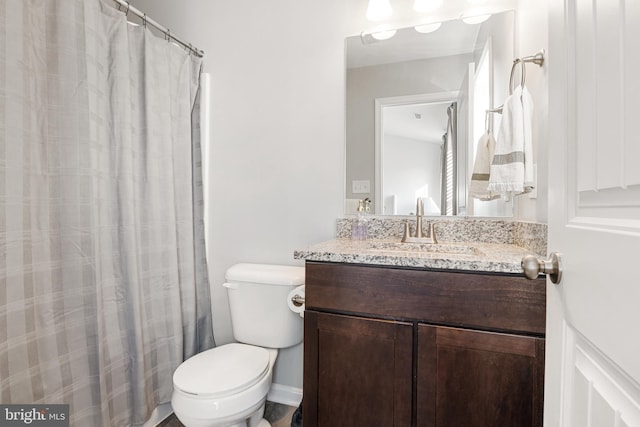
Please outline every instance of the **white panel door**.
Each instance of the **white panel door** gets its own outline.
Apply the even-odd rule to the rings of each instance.
[[[563,281],[558,285],[548,284],[547,352],[545,401],[545,426],[602,427],[640,426],[640,258],[640,0],[550,0],[550,39],[548,66],[550,87],[549,194],[549,249],[563,253]]]

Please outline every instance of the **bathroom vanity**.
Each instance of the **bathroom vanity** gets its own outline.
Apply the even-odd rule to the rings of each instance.
[[[478,245],[483,251],[476,254],[399,252],[396,248],[380,252],[380,242],[356,242],[338,239],[298,253],[296,257],[306,259],[304,378],[304,427],[357,426],[542,426],[544,367],[546,283],[544,279],[527,280],[519,270],[520,248],[511,245],[512,259],[503,254],[492,260],[491,248],[508,251],[500,245]],[[327,245],[343,248],[329,251]]]

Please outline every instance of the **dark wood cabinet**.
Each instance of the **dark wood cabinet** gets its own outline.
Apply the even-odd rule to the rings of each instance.
[[[542,406],[544,367],[544,339],[540,338],[482,331],[477,331],[420,324],[418,328],[417,363],[417,426],[455,427],[524,426],[542,426]]]
[[[515,427],[542,426],[542,407],[544,367],[545,280],[529,281],[516,275],[485,274],[356,265],[307,261],[306,267],[306,289],[303,426],[308,427],[407,427],[416,426]]]
[[[330,426],[401,426],[409,426],[411,421],[412,375],[412,352],[413,326],[407,323],[313,312],[307,312],[305,316],[305,332],[311,347],[305,350],[313,352],[319,357],[311,359],[305,368],[318,373],[309,379],[314,384],[307,388],[309,394],[304,397],[318,404],[309,407],[307,416],[317,420],[317,425]],[[331,410],[316,410],[314,414],[312,409],[326,409]]]

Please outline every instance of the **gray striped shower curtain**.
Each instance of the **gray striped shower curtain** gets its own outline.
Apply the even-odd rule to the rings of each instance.
[[[204,249],[199,136],[197,116],[200,60],[141,26],[128,25],[125,15],[105,0],[0,0],[0,404],[69,404],[71,426],[129,426],[143,423],[158,404],[171,400],[173,372],[183,359],[214,345]]]

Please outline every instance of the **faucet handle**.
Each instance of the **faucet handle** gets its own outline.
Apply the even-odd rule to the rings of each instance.
[[[371,208],[371,201],[368,197],[363,200],[364,204],[364,211],[368,213],[370,212]]]
[[[428,236],[432,241],[435,245],[436,244],[438,243],[437,240],[433,221],[429,221],[428,226]]]
[[[407,242],[407,240],[411,237],[411,233],[410,228],[409,221],[407,220],[404,225],[404,233],[401,242]]]

